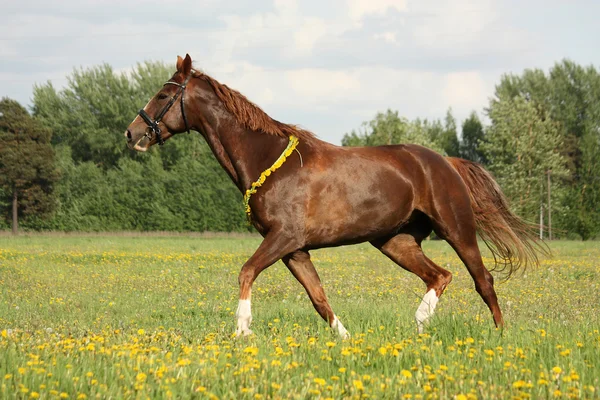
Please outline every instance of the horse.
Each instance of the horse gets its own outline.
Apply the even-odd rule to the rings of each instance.
[[[138,114],[125,131],[128,148],[144,152],[157,143],[161,145],[178,133],[195,130],[204,137],[219,163],[244,195],[244,204],[250,222],[263,237],[263,241],[242,267],[238,277],[239,289],[236,336],[252,334],[251,292],[254,280],[264,270],[280,259],[306,291],[317,312],[341,338],[349,338],[348,332],[330,305],[318,274],[311,260],[310,250],[335,246],[369,242],[400,267],[417,275],[427,288],[415,315],[417,328],[420,333],[433,314],[439,299],[452,279],[452,274],[424,255],[421,244],[432,232],[450,244],[465,265],[474,282],[476,290],[490,310],[496,327],[501,329],[504,323],[494,286],[494,278],[484,265],[478,244],[477,233],[493,253],[496,267],[501,267],[510,274],[529,264],[538,264],[539,244],[530,224],[522,220],[510,211],[506,198],[492,176],[481,165],[459,158],[445,157],[422,146],[405,144],[370,147],[341,147],[319,140],[312,132],[273,119],[243,95],[193,67],[189,54],[184,58],[177,56],[176,72]]]

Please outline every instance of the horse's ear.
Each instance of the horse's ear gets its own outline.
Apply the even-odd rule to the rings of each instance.
[[[178,55],[177,57],[176,68],[178,72],[180,72],[182,71],[183,61],[184,61],[182,57]]]
[[[185,76],[186,76],[190,74],[192,67],[192,60],[189,54],[186,54],[185,60],[184,58],[182,62],[182,67],[180,71],[178,67],[178,70]]]

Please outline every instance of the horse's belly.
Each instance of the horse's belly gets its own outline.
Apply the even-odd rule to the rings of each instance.
[[[412,186],[395,173],[388,174],[384,173],[354,181],[345,179],[335,179],[327,181],[324,187],[319,187],[312,191],[308,202],[305,223],[308,242],[315,245],[328,245],[354,243],[370,240],[396,231],[409,218],[413,208],[413,197]]]

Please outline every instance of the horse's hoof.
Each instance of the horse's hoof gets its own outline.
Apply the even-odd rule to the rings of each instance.
[[[236,330],[236,337],[242,337],[249,336],[253,334],[253,331],[249,329],[245,329],[243,330],[240,329]]]

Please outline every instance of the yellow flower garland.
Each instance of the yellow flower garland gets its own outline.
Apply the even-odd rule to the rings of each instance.
[[[252,194],[256,193],[258,188],[262,186],[268,176],[275,171],[282,165],[295,149],[299,142],[298,138],[293,135],[289,137],[289,143],[284,151],[274,163],[271,167],[266,170],[262,172],[258,180],[252,183],[251,188],[246,190],[244,197],[244,207],[249,223],[251,222],[251,208],[249,204],[249,201]]]

